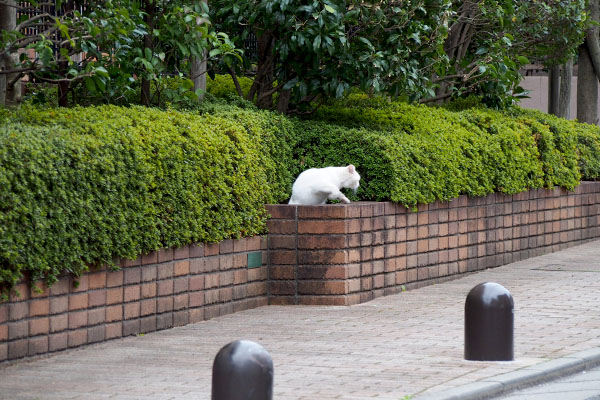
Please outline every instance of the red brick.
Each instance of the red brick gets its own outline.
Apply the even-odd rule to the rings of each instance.
[[[19,302],[28,300],[30,296],[29,295],[30,291],[29,287],[25,284],[21,283],[14,286],[13,290],[11,291],[10,296],[9,298],[11,302]]]
[[[192,291],[199,291],[204,289],[205,285],[205,276],[203,275],[197,275],[199,276],[194,276],[190,277],[189,282],[189,290]]]
[[[173,301],[173,310],[179,310],[187,308],[189,305],[189,295],[187,294],[182,294],[180,295],[174,296]]]
[[[282,235],[270,234],[269,237],[269,248],[274,249],[296,249],[296,243],[297,235]]]
[[[28,355],[28,339],[23,339],[21,340],[13,341],[8,343],[8,359],[13,359],[20,358],[24,357]]]
[[[158,283],[157,292],[158,296],[164,296],[173,294],[173,281],[171,280],[165,280],[163,281],[159,281]]]
[[[88,293],[80,293],[82,294],[73,295],[69,296],[69,309],[70,311],[83,309],[88,307]]]
[[[88,300],[88,305],[89,307],[93,307],[102,306],[106,304],[107,292],[106,290],[97,290],[99,291],[94,291],[89,293]]]
[[[106,305],[122,303],[123,301],[123,288],[118,287],[120,288],[108,289],[107,291],[106,300]]]
[[[233,240],[229,239],[228,240],[224,240],[219,243],[219,254],[229,254],[233,252]]]
[[[247,253],[241,253],[237,254],[233,254],[233,267],[234,269],[241,268],[246,268],[248,264],[247,261]]]
[[[101,271],[90,274],[88,280],[89,289],[98,289],[105,288],[106,286],[107,279],[107,275],[106,271]]]
[[[233,284],[236,285],[247,283],[248,279],[248,270],[246,269],[242,269],[240,270],[235,270],[234,273]]]
[[[8,339],[11,340],[27,337],[29,334],[29,325],[28,321],[19,321],[17,322],[12,322],[8,324]]]
[[[346,264],[348,261],[348,252],[344,250],[315,250],[311,251],[298,251],[298,264]]]
[[[172,278],[174,266],[172,262],[167,264],[162,264],[157,267],[157,279],[160,279],[159,280]]]
[[[297,222],[294,220],[275,220],[271,219],[267,221],[267,229],[270,234],[283,234],[287,235],[291,234],[295,234],[297,229]]]
[[[113,287],[122,286],[123,284],[123,272],[124,271],[121,270],[117,271],[112,271],[107,273],[107,278],[106,286],[109,287]]]
[[[68,314],[63,314],[56,316],[50,317],[50,331],[54,333],[55,332],[57,332],[65,330],[68,328]]]
[[[129,268],[124,271],[124,284],[133,284],[140,283],[141,281],[141,267],[137,267],[139,268]]]
[[[141,303],[140,308],[140,312],[141,316],[144,316],[157,313],[156,312],[156,308],[157,304],[156,299],[151,299],[147,300],[142,300]]]
[[[95,343],[100,342],[105,340],[105,326],[96,326],[87,329],[87,343]]]
[[[173,284],[173,293],[179,293],[184,292],[189,290],[189,276],[188,278],[187,276],[182,278],[174,279]]]
[[[180,261],[175,263],[174,266],[174,273],[173,271],[174,276],[179,276],[188,275],[190,272],[190,262],[187,260],[183,260],[185,261]]]
[[[157,284],[156,282],[152,282],[150,283],[142,284],[141,287],[141,298],[147,298],[156,297],[157,291]]]
[[[214,256],[212,257],[207,257],[204,259],[205,261],[204,271],[201,272],[208,272],[206,273],[214,272],[219,270],[220,257],[218,256]]]
[[[294,205],[288,205],[270,204],[265,206],[268,213],[272,219],[296,219],[296,213],[297,207]]]
[[[297,256],[296,251],[288,250],[272,250],[269,254],[271,264],[295,264]]]
[[[204,309],[192,309],[190,310],[189,311],[189,322],[190,324],[199,322],[204,321]]]
[[[28,354],[29,356],[33,356],[39,354],[44,354],[48,352],[49,346],[49,341],[47,336],[42,336],[44,337],[39,337],[30,339],[28,345],[29,345]]]
[[[68,325],[69,329],[76,329],[87,325],[88,322],[87,317],[87,311],[78,311],[76,312],[70,312],[68,321],[69,319]]]
[[[204,248],[204,254],[205,256],[209,256],[218,255],[219,253],[219,244],[217,243],[208,243],[210,244],[206,244]]]
[[[77,347],[87,343],[87,329],[82,329],[80,330],[79,330],[68,332],[68,347]]]
[[[45,284],[44,282],[34,282],[30,288],[30,298],[34,299],[35,298],[39,298],[48,297],[49,293],[50,293],[49,289]]]
[[[305,305],[325,305],[340,306],[347,305],[348,303],[347,297],[342,295],[338,295],[336,296],[300,296],[298,299],[298,304]]]
[[[206,290],[204,298],[205,304],[211,304],[218,303],[219,299],[219,291],[218,289],[214,289],[212,290]]]
[[[40,318],[29,321],[29,335],[34,336],[42,334],[48,334],[50,327],[50,322],[48,317]],[[2,340],[2,327],[0,327],[0,340]]]
[[[124,320],[132,319],[137,318],[140,316],[140,302],[132,302],[134,303],[129,303],[124,305],[123,308],[123,312]]]
[[[261,280],[266,280],[267,278],[267,268],[268,267],[264,266],[262,267],[249,269],[248,272],[248,282],[251,282]]]
[[[298,284],[298,293],[303,295],[308,294],[346,294],[348,291],[347,281],[299,281]]]
[[[141,285],[134,285],[132,286],[128,286],[124,288],[124,302],[128,302],[135,301],[139,300],[141,295]]]
[[[174,249],[173,260],[178,260],[182,259],[189,258],[190,254],[188,245],[186,245],[179,248]]]
[[[162,313],[168,311],[172,311],[173,309],[173,298],[171,297],[164,297],[162,298],[158,298],[157,301],[157,311],[158,313]]]
[[[347,206],[341,204],[337,205],[308,206],[298,207],[298,219],[341,219],[346,218],[346,212]]]
[[[100,324],[105,322],[106,310],[105,308],[99,308],[92,310],[88,310],[88,325],[91,326]]]
[[[254,237],[250,237],[246,238],[247,245],[247,251],[255,251],[262,250],[266,249],[266,242],[263,240],[267,237],[255,236]]]
[[[194,292],[189,294],[189,307],[191,308],[196,307],[200,307],[204,305],[204,292]]]
[[[304,235],[298,237],[298,248],[303,249],[341,249],[346,247],[346,235]]]
[[[0,325],[0,343],[8,340],[8,325],[6,324],[2,324],[4,325]]]
[[[122,321],[123,317],[123,306],[121,305],[117,305],[115,306],[107,307],[106,310],[106,322]]]
[[[8,321],[9,317],[9,304],[7,303],[3,304],[0,304],[0,323],[4,323],[4,322]]]
[[[142,265],[155,264],[158,262],[158,253],[159,252],[155,251],[150,252],[150,253],[142,255],[141,262]]]
[[[294,295],[296,292],[296,283],[293,281],[269,281],[269,290],[271,295]]]
[[[298,233],[301,234],[346,234],[346,220],[302,220],[298,222]]]
[[[105,328],[105,339],[112,339],[117,338],[123,336],[123,323],[121,322],[117,322],[113,324],[107,324]]]
[[[222,270],[229,270],[233,268],[234,262],[234,255],[232,254],[228,254],[224,255],[219,256],[219,269]]]
[[[73,278],[71,287],[70,292],[73,293],[86,292],[89,288],[89,279],[87,275],[81,275],[83,276]]]
[[[234,275],[234,271],[224,271],[220,273],[219,282],[219,286],[223,287],[224,286],[228,286],[233,284]]]
[[[317,265],[313,266],[298,266],[298,279],[347,279],[347,267],[340,265]]]
[[[15,303],[8,303],[8,319],[11,321],[21,320],[28,317],[29,313],[29,306],[27,302],[19,302]]]
[[[173,249],[171,248],[167,248],[163,249],[158,250],[158,263],[161,263],[173,260]]]
[[[62,350],[67,348],[68,344],[68,334],[65,332],[61,333],[54,334],[49,336],[49,343],[48,350],[51,352]]]
[[[295,271],[296,267],[293,265],[275,265],[270,267],[269,272],[269,278],[272,280],[291,280],[295,279]]]

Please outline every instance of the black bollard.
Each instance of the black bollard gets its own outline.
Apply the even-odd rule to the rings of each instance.
[[[514,301],[509,291],[501,285],[491,282],[485,282],[474,287],[467,296],[465,304],[465,333],[464,356],[466,360],[487,361],[512,361],[514,357]]]
[[[239,340],[225,345],[217,354],[213,364],[212,387],[211,400],[272,400],[273,386],[273,363],[270,355],[262,346],[254,342],[246,340]]]

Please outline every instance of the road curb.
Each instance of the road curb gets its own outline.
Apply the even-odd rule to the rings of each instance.
[[[482,400],[518,389],[524,388],[582,371],[600,365],[600,348],[579,352],[563,357],[485,379],[441,392],[416,396],[414,400]]]

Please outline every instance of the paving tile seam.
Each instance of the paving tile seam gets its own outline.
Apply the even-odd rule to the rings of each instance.
[[[516,390],[526,388],[562,377],[571,375],[600,365],[600,348],[583,351],[513,371],[488,378],[440,392],[415,396],[415,400],[484,400]]]

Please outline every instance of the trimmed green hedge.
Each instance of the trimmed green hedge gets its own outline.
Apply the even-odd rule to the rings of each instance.
[[[294,178],[306,168],[355,163],[363,179],[355,200],[390,200],[409,206],[454,198],[461,194],[479,196],[494,192],[515,193],[532,188],[561,186],[571,190],[582,179],[600,178],[600,133],[598,127],[567,121],[538,112],[515,109],[505,113],[474,107],[455,111],[445,108],[409,105],[354,94],[345,100],[324,106],[307,121],[258,110],[245,100],[205,102],[193,112],[109,106],[67,109],[47,109],[24,107],[16,111],[0,110],[0,287],[4,292],[25,275],[51,283],[64,271],[79,275],[91,265],[109,263],[115,258],[130,258],[149,251],[196,242],[214,242],[266,232],[265,203],[287,202]]]
[[[286,166],[290,163],[291,149],[285,136],[290,127],[289,121],[272,113],[237,109],[220,115],[196,115],[173,111],[105,106],[101,107],[45,110],[25,107],[2,123],[0,129],[0,283],[3,288],[11,287],[25,272],[33,279],[46,278],[51,284],[64,269],[78,275],[91,264],[108,263],[115,257],[133,257],[152,250],[195,242],[210,242],[264,233],[266,217],[264,204],[285,201],[292,178]]]

